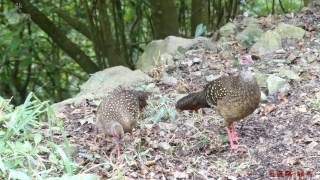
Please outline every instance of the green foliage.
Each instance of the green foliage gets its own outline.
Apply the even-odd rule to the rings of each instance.
[[[66,174],[73,174],[77,169],[77,165],[71,160],[68,149],[69,145],[65,135],[64,137],[64,148],[56,143],[54,139],[52,129],[60,129],[63,136],[64,132],[61,120],[57,119],[48,103],[49,102],[42,102],[30,92],[23,104],[13,108],[13,106],[8,103],[11,101],[0,98],[0,170],[0,176],[1,178],[11,177],[8,179],[42,179],[49,176],[57,176],[60,172],[64,172]],[[48,135],[40,126],[44,124],[48,124],[50,132]]]
[[[85,73],[80,69],[78,65],[72,62],[68,56],[62,54],[60,50],[56,47],[43,31],[41,31],[37,25],[33,24],[30,18],[27,14],[18,14],[15,7],[10,3],[5,11],[0,14],[0,21],[3,22],[0,26],[1,31],[0,32],[1,39],[0,44],[0,77],[2,81],[0,83],[0,90],[2,96],[9,98],[13,96],[12,103],[17,104],[22,103],[30,91],[34,91],[38,97],[51,100],[52,101],[59,101],[68,97],[78,91],[78,86],[82,81],[82,77]],[[77,36],[76,41],[82,42],[84,38],[80,36]],[[70,36],[74,37],[76,33],[72,32]],[[84,44],[89,44],[86,40]],[[88,53],[90,55],[90,48]]]
[[[317,109],[320,109],[320,92],[318,92],[317,94],[316,92],[316,95],[315,99],[310,102],[310,106]]]
[[[247,13],[249,15],[260,16],[267,15],[272,13],[272,0],[243,0],[241,6],[240,5],[240,10]],[[303,6],[303,1],[301,0],[281,0],[285,12],[282,10],[280,5],[279,0],[275,0],[275,6],[274,4],[275,14],[282,14],[286,12],[294,12],[300,10]]]
[[[312,101],[310,105],[312,105],[310,106],[318,109],[320,109],[320,99],[315,99],[317,100]]]
[[[56,178],[49,178],[46,180],[97,180],[98,178],[98,176],[94,174],[80,174],[78,175],[72,175],[74,176],[68,175],[63,175],[62,177]]]
[[[150,117],[153,124],[155,124],[161,121],[174,120],[176,116],[176,111],[174,107],[173,105],[172,107],[172,101],[169,97],[165,96],[158,95],[155,99],[150,99],[147,101],[148,105],[146,110],[146,114]]]
[[[65,53],[56,45],[55,40],[52,39],[35,24],[27,13],[17,13],[17,10],[21,12],[20,6],[9,1],[2,4],[0,12],[0,35],[1,39],[0,44],[0,89],[1,95],[7,98],[13,97],[12,103],[17,104],[22,103],[30,91],[35,92],[39,98],[57,102],[67,98],[73,95],[79,91],[79,86],[87,79],[88,75]],[[135,63],[143,51],[147,43],[152,40],[154,33],[154,24],[151,23],[151,5],[149,1],[144,0],[130,1],[126,0],[116,4],[114,0],[107,4],[106,10],[108,14],[113,37],[116,43],[111,46],[117,46],[121,53],[125,51],[130,62]],[[53,12],[53,7],[61,9],[71,16],[87,26],[92,26],[92,22],[88,21],[89,16],[94,16],[92,20],[97,21],[101,17],[97,12],[97,7],[88,1],[90,12],[93,14],[88,15],[84,3],[77,1],[49,1],[43,2],[39,1],[31,4],[45,14],[67,37],[80,47],[83,52],[91,58],[94,62],[98,62],[98,58],[105,60],[106,58],[96,53],[96,49],[109,43],[97,44],[92,40],[87,38],[78,30],[66,22],[58,15]],[[210,24],[203,23],[198,25],[194,36],[206,35],[210,31],[219,27],[211,27],[214,25],[221,26],[229,20],[219,20],[221,14],[221,18],[227,15],[223,12],[232,8],[228,0],[210,1],[210,7],[204,7],[210,9],[211,13],[209,18]],[[240,4],[240,11],[237,13],[246,13],[250,15],[266,15],[271,13],[272,7],[272,0],[242,0]],[[179,15],[180,31],[185,36],[191,36],[192,0],[181,1],[177,0],[175,3]],[[281,0],[285,10],[289,12],[301,9],[303,4],[303,0]],[[275,0],[275,13],[279,14],[283,13],[278,0]],[[243,35],[247,37],[245,44],[249,45],[255,42],[255,37]],[[99,51],[106,51],[103,48]],[[121,34],[122,27],[124,32]]]

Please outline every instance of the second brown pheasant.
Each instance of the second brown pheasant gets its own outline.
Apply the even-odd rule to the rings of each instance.
[[[227,127],[226,127],[231,147],[231,149],[237,149],[239,145],[238,139],[236,133],[234,126],[234,122],[238,121],[247,116],[251,114],[259,105],[261,92],[255,77],[254,71],[249,65],[252,61],[251,56],[244,56],[240,59],[240,63],[242,70],[238,76],[223,76],[211,82],[205,86],[204,90],[196,93],[192,93],[185,97],[179,100],[176,104],[176,108],[179,110],[198,110],[199,108],[203,108],[216,106],[216,108],[219,113],[224,119]]]
[[[137,120],[139,119],[141,110],[147,105],[146,101],[150,93],[146,92],[133,90],[129,90],[122,88],[118,88],[112,92],[109,96],[102,101],[97,111],[97,119],[96,123],[99,129],[103,131],[106,135],[111,136],[115,139],[116,143],[116,150],[119,157],[120,151],[120,145],[122,142],[124,135],[124,133],[129,132],[131,133],[136,124]]]

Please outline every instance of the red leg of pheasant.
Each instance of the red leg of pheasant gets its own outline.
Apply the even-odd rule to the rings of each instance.
[[[230,126],[226,127],[226,128],[228,134],[228,138],[230,143],[231,149],[237,149],[239,147],[239,143],[238,140],[234,126],[233,122]]]
[[[116,143],[115,147],[113,151],[114,154],[116,155],[117,159],[120,157],[120,143],[119,139],[115,134],[113,138],[115,143]]]
[[[117,159],[119,159],[120,155],[120,145],[118,143],[115,148],[116,152]]]

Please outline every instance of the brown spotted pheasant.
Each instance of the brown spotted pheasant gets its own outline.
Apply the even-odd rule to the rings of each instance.
[[[122,88],[118,88],[112,92],[108,97],[103,100],[98,108],[97,113],[97,119],[96,123],[99,129],[103,131],[106,135],[113,136],[116,142],[116,147],[118,158],[120,154],[120,144],[122,144],[124,133],[128,132],[131,133],[136,124],[137,120],[139,119],[141,110],[147,105],[146,101],[150,93],[139,91],[133,90],[129,90]]]
[[[176,108],[179,110],[197,110],[200,108],[204,108],[216,106],[216,108],[219,113],[224,119],[227,127],[226,128],[231,147],[231,149],[237,149],[239,145],[238,139],[236,133],[234,126],[234,122],[238,121],[247,116],[251,114],[259,105],[261,92],[256,80],[254,72],[252,67],[249,67],[249,64],[253,62],[250,55],[246,55],[248,56],[243,56],[240,60],[241,70],[239,76],[223,76],[213,81],[206,85],[202,91],[196,93],[192,93],[181,99],[176,103]]]

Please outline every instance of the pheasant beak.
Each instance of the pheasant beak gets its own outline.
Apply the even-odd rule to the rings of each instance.
[[[123,143],[123,137],[120,135],[114,133],[113,135],[114,139],[117,144],[122,145]]]
[[[116,136],[115,139],[116,139],[116,143],[120,145],[123,145],[124,142],[122,137]]]
[[[118,139],[117,137],[117,142],[119,145],[123,145],[124,143],[123,139],[121,138]]]

